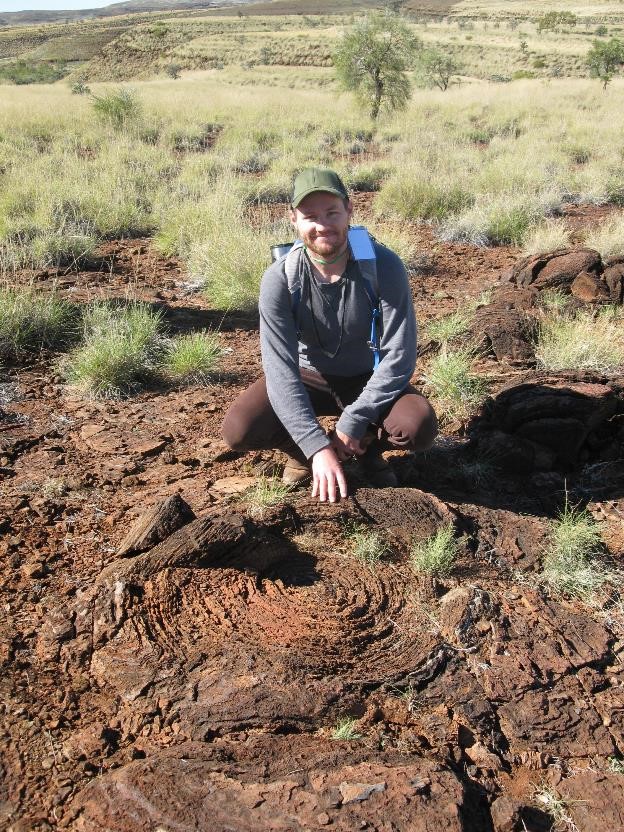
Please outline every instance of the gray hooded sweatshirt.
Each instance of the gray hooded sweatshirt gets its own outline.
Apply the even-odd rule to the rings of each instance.
[[[373,373],[374,356],[369,344],[372,314],[371,303],[356,262],[351,259],[339,281],[331,284],[320,283],[312,276],[309,292],[304,291],[295,317],[285,271],[285,257],[269,266],[262,279],[259,304],[261,349],[269,399],[276,414],[292,438],[308,459],[331,443],[316,417],[299,372],[300,366],[322,374],[349,377],[371,374],[359,397],[344,409],[335,427],[358,441],[362,438],[371,424],[375,425],[409,383],[416,365],[417,337],[415,316],[407,275],[402,262],[396,253],[375,242],[382,326],[380,363]]]

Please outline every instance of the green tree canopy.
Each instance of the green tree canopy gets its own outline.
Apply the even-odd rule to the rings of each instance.
[[[431,86],[435,86],[444,91],[453,83],[453,76],[457,75],[460,70],[460,66],[453,56],[433,47],[429,49],[424,50],[419,61],[422,74],[424,78]]]
[[[586,58],[586,62],[589,68],[590,77],[600,79],[603,83],[603,88],[605,89],[615,73],[624,62],[624,42],[616,38],[611,38],[608,42],[595,40],[592,47],[588,53]]]
[[[538,31],[553,30],[558,29],[564,26],[568,26],[573,27],[577,25],[577,17],[574,13],[567,11],[550,11],[540,16],[537,22]]]
[[[413,35],[407,24],[395,14],[388,11],[373,13],[358,21],[352,29],[343,36],[333,56],[334,63],[339,80],[345,89],[354,92],[361,104],[369,110],[372,119],[376,119],[382,107],[391,110],[404,108],[409,100],[411,86],[407,73],[420,46],[420,40]]]

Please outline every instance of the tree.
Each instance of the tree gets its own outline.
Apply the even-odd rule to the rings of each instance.
[[[595,40],[592,47],[588,53],[586,58],[586,62],[589,68],[590,77],[600,79],[603,83],[603,89],[605,89],[618,69],[624,62],[624,42],[616,38],[613,38],[606,42]]]
[[[566,11],[552,11],[541,15],[537,22],[537,27],[539,32],[547,30],[555,30],[565,26],[575,27],[578,21],[577,17],[574,13]]]
[[[387,11],[373,13],[358,21],[352,29],[343,36],[333,56],[333,60],[339,80],[345,89],[354,92],[362,105],[368,108],[372,119],[376,120],[382,107],[391,111],[404,108],[409,100],[411,88],[406,72],[413,62],[414,57],[420,46],[420,41],[412,33],[406,23],[393,13]]]
[[[420,65],[423,76],[431,86],[435,86],[444,91],[449,87],[452,82],[453,76],[459,73],[460,67],[453,57],[439,50],[431,48],[424,51],[420,59]]]

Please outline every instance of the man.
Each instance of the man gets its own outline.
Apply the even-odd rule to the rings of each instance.
[[[348,495],[342,462],[357,456],[371,485],[397,485],[396,476],[380,452],[388,447],[421,451],[431,446],[437,432],[437,419],[428,401],[408,385],[416,363],[416,324],[410,290],[404,266],[396,254],[375,242],[381,332],[378,367],[370,344],[373,303],[359,266],[352,254],[347,236],[353,208],[345,187],[338,175],[329,169],[311,168],[303,171],[295,180],[289,218],[303,246],[287,257],[294,257],[301,283],[297,302],[293,301],[285,257],[272,264],[263,276],[259,301],[261,350],[265,375],[239,396],[226,415],[222,428],[225,441],[235,450],[279,448],[290,457],[282,478],[289,483],[301,482],[312,474],[312,495],[333,502]],[[319,415],[339,415],[334,431],[327,435],[317,420]]]

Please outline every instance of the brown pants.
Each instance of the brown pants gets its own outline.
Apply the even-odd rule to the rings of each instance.
[[[265,378],[262,377],[239,395],[226,414],[222,427],[222,435],[229,447],[238,451],[269,449],[280,449],[303,460],[303,456],[274,412],[268,397]],[[437,417],[428,401],[410,386],[398,397],[381,418],[378,425],[370,425],[376,435],[381,449],[390,448],[423,451],[431,446],[438,431]],[[343,409],[357,399],[368,379],[368,375],[350,378],[323,375],[301,368],[301,378],[309,394],[313,408],[317,416],[339,416]]]

